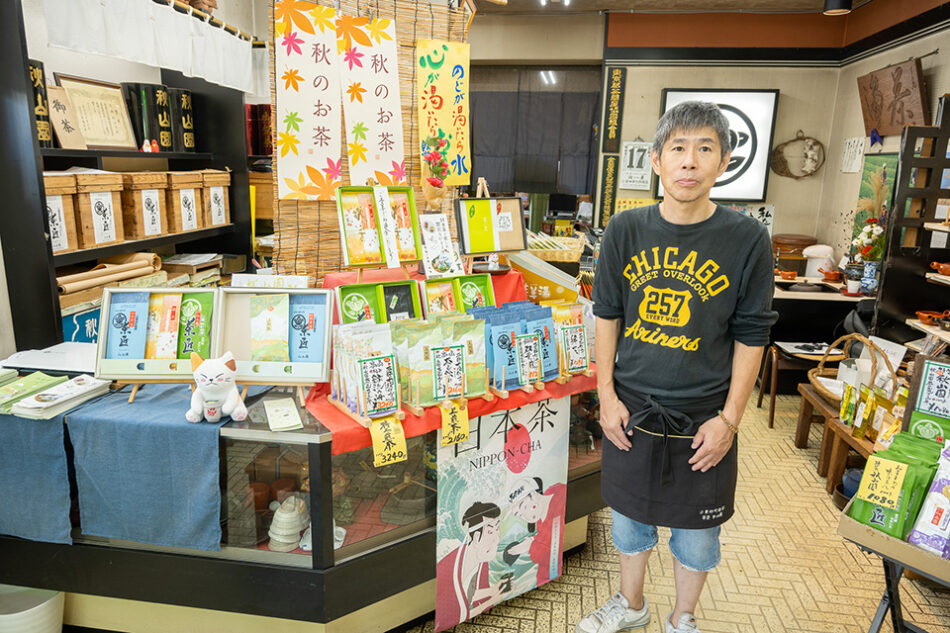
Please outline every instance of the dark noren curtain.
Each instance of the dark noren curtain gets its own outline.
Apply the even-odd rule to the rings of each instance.
[[[592,153],[592,139],[599,93],[600,68],[544,69],[551,74],[543,76],[540,70],[508,67],[473,67],[471,92],[473,155],[473,190],[477,177],[485,177],[492,191],[551,192],[579,194],[591,193],[593,186],[590,165],[597,155]]]

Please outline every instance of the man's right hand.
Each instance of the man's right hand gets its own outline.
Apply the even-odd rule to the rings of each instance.
[[[610,394],[606,398],[601,395],[600,410],[600,424],[606,437],[620,450],[627,451],[631,448],[632,444],[624,432],[624,428],[629,418],[628,410],[615,394]]]

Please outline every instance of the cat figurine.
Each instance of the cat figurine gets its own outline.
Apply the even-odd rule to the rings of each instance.
[[[218,422],[222,416],[230,416],[233,420],[242,421],[247,417],[247,411],[235,383],[236,363],[231,353],[227,351],[222,357],[215,359],[204,359],[196,353],[191,352],[191,361],[196,387],[192,395],[190,408],[186,414],[186,418],[189,422],[196,423],[205,420],[209,422]]]

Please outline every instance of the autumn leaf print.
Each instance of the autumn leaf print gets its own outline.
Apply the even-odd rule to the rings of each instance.
[[[285,178],[285,184],[291,191],[291,193],[282,195],[282,199],[287,199],[304,200],[308,199],[307,192],[308,187],[303,173],[301,172],[298,176],[298,180],[296,181],[290,178]]]
[[[314,7],[310,13],[317,28],[319,28],[321,33],[323,33],[327,30],[335,30],[336,10],[332,7],[324,7],[319,5]]]
[[[406,180],[406,176],[404,164],[404,160],[398,163],[392,160],[393,169],[388,172],[392,177],[393,183],[401,183]]]
[[[303,54],[300,46],[303,42],[303,40],[297,36],[295,32],[292,31],[284,36],[282,43],[287,49],[287,55],[290,56],[292,51],[297,54]]]
[[[282,78],[285,82],[285,91],[291,88],[295,91],[299,91],[299,84],[303,79],[299,74],[298,69],[288,69],[282,76]]]
[[[348,143],[348,154],[350,159],[351,165],[356,165],[361,160],[365,162],[368,162],[365,154],[366,150],[365,146],[358,142]]]
[[[338,51],[341,53],[353,47],[353,42],[367,46],[371,46],[371,42],[369,38],[362,28],[369,24],[369,18],[363,17],[343,16],[339,16],[336,25],[336,35],[338,42]]]
[[[354,46],[345,52],[344,56],[344,60],[349,66],[349,70],[353,70],[354,65],[362,68],[362,64],[360,58],[364,56],[361,52],[360,54]]]
[[[339,180],[342,176],[342,159],[335,161],[328,157],[327,160],[327,166],[322,171],[326,174],[328,179],[333,180]]]
[[[307,187],[308,192],[316,196],[320,200],[333,200],[335,197],[335,191],[340,185],[340,181],[327,177],[326,179],[321,171],[307,164],[306,171],[313,185]]]
[[[299,117],[297,112],[289,112],[284,119],[284,123],[286,127],[288,134],[291,130],[299,132],[300,130],[299,125],[302,121],[302,118]]]
[[[386,186],[388,187],[396,185],[392,180],[386,173],[377,170],[376,169],[374,173],[376,182],[381,186]]]
[[[351,133],[355,141],[356,140],[366,140],[366,133],[368,130],[366,126],[361,122],[357,122],[353,128]]]
[[[299,141],[295,135],[285,132],[279,132],[279,137],[277,143],[281,150],[281,156],[285,157],[291,150],[295,155],[299,155],[297,148]]]
[[[351,83],[347,89],[347,92],[350,96],[351,103],[355,101],[362,103],[362,96],[367,90],[361,87],[361,82],[354,82],[356,83]]]
[[[380,19],[369,22],[368,29],[369,35],[375,42],[380,43],[384,39],[388,40],[392,39],[389,34],[384,31],[390,24],[391,20],[387,19]]]
[[[312,8],[312,4],[301,0],[277,0],[275,4],[275,22],[281,21],[292,24],[302,31],[307,33],[314,34],[314,30],[312,22],[306,17],[305,12]]]

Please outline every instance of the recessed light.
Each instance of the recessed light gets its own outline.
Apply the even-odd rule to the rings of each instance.
[[[852,9],[852,0],[825,0],[823,13],[826,15],[844,15],[850,13]]]

